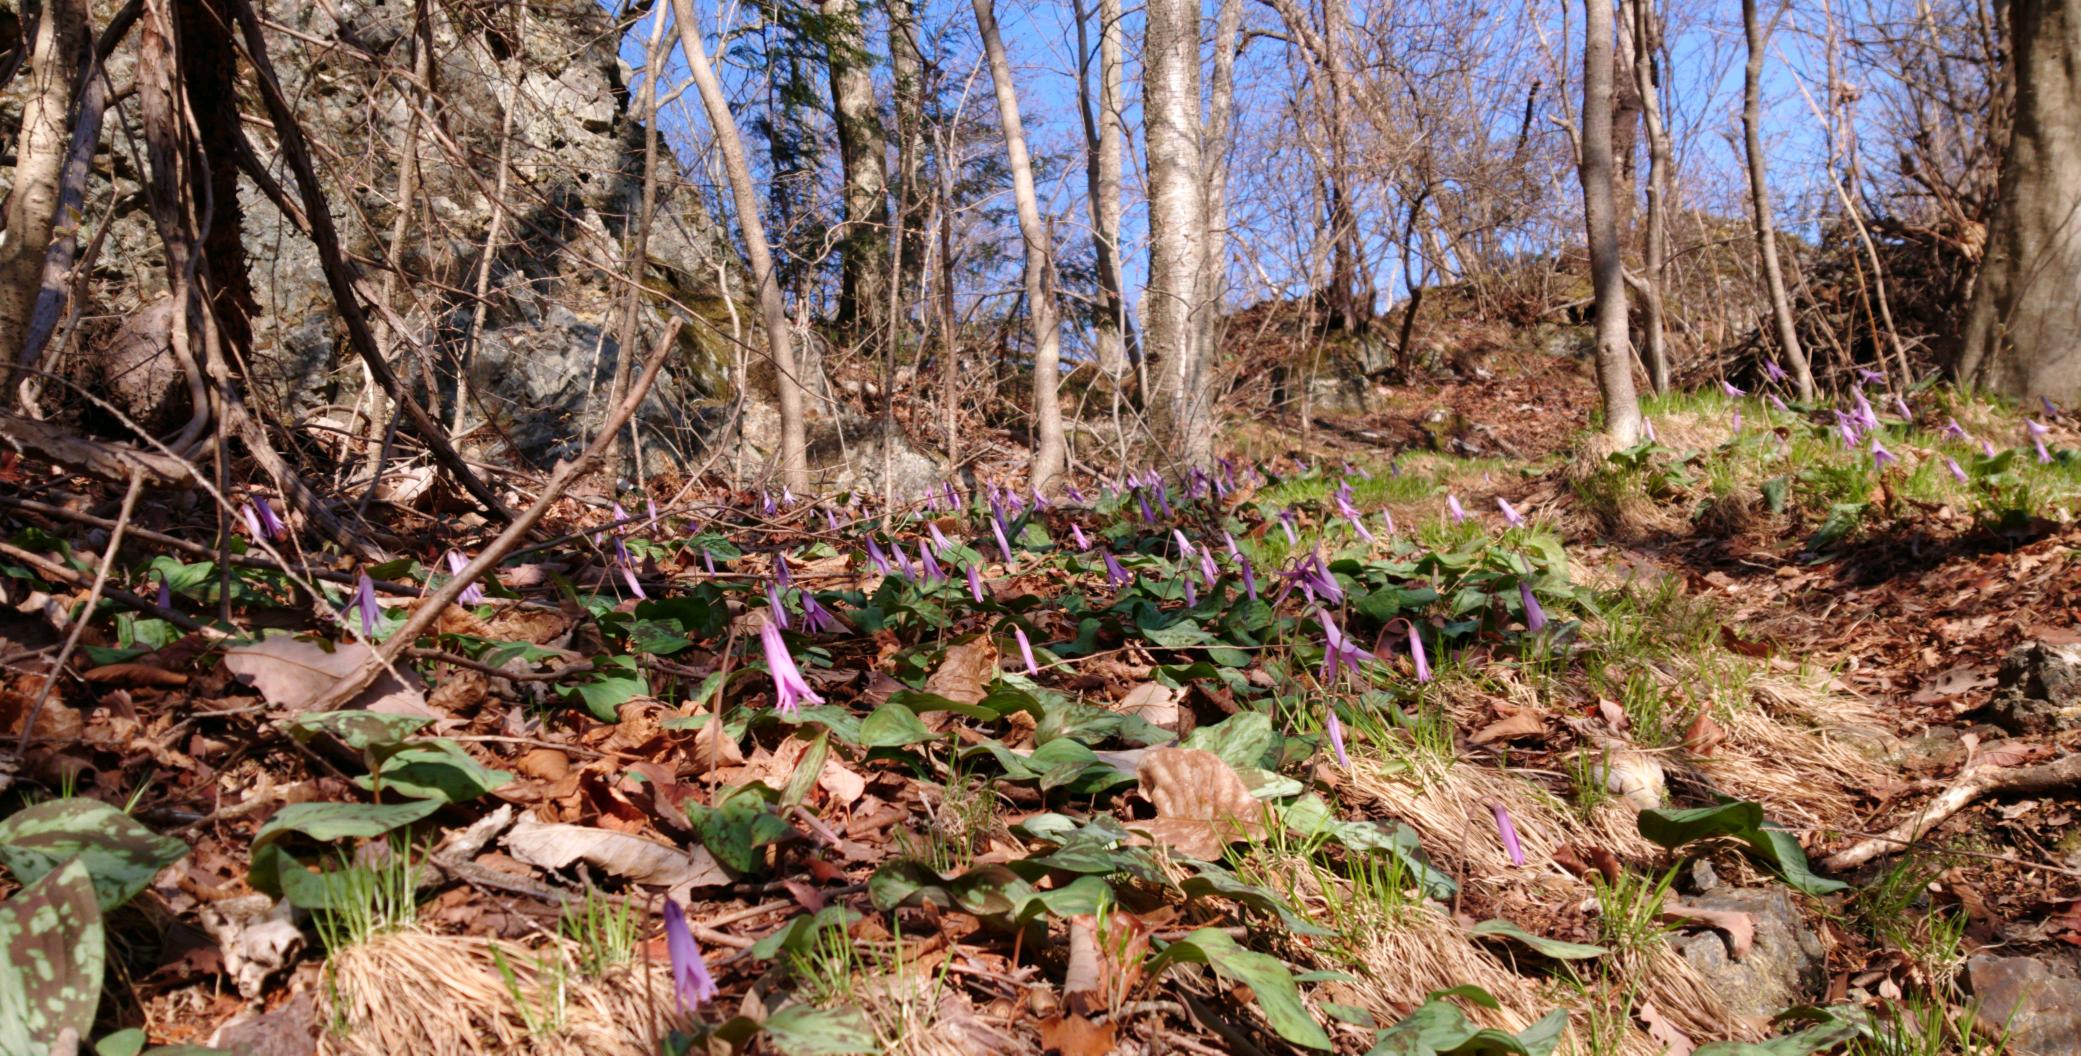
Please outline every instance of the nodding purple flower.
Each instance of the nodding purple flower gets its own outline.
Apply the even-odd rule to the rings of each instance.
[[[1525,857],[1520,840],[1508,811],[1501,803],[1492,801],[1490,805],[1498,828],[1501,841],[1514,867],[1522,867],[1525,863]]]
[[[1863,384],[1883,384],[1886,380],[1883,373],[1867,368],[1859,368],[1858,373],[1859,382]]]
[[[907,553],[899,540],[891,539],[890,550],[904,579],[914,581],[918,579],[918,573],[909,558]]]
[[[1956,422],[1955,418],[1948,418],[1945,427],[1941,430],[1941,434],[1948,438],[1963,441],[1970,440],[1969,434]]]
[[[451,549],[444,556],[451,575],[460,575],[467,566],[468,560],[460,553]],[[459,603],[472,605],[481,603],[484,599],[482,588],[473,582],[461,592],[458,598]]]
[[[1415,621],[1405,621],[1408,625],[1408,638],[1417,682],[1426,683],[1432,679],[1432,674],[1423,645],[1421,634]]]
[[[376,595],[374,584],[365,571],[360,574],[355,591],[350,600],[349,607],[358,609],[362,639],[373,640],[377,626],[382,614]]]
[[[1877,468],[1883,469],[1898,462],[1898,458],[1880,444],[1879,440],[1875,435],[1870,441],[1870,452]]]
[[[1854,417],[1861,429],[1869,430],[1878,428],[1880,421],[1861,389],[1853,389],[1852,395],[1855,406],[1855,412]]]
[[[1188,574],[1179,576],[1183,590],[1185,603],[1188,608],[1197,608],[1199,602],[1197,590],[1192,577]]]
[[[947,552],[952,548],[952,544],[934,522],[928,522],[927,527],[934,546],[941,556],[946,556]]]
[[[1657,442],[1657,435],[1651,419],[1643,417],[1641,421],[1641,434],[1644,439],[1651,443]]]
[[[1036,484],[1032,489],[1032,497],[1035,510],[1044,509],[1048,506],[1048,501],[1040,491]]]
[[[1855,421],[1849,417],[1837,412],[1837,431],[1846,449],[1855,447],[1860,437],[1860,432]]]
[[[1239,557],[1239,567],[1248,598],[1253,601],[1258,600],[1258,589],[1253,566],[1250,560],[1246,557]]]
[[[1773,382],[1782,382],[1788,379],[1788,373],[1773,359],[1765,359],[1762,364],[1763,370],[1767,378]]]
[[[957,495],[950,481],[942,481],[943,494],[949,510],[959,509],[960,504]]]
[[[770,517],[775,515],[778,511],[778,507],[771,494],[762,490],[761,495],[762,502],[761,507],[763,515]]]
[[[655,527],[659,519],[659,512],[653,498],[646,497],[645,501],[647,512],[647,526],[651,527]]]
[[[781,587],[787,588],[792,586],[790,570],[784,554],[776,553],[773,562],[775,579]]]
[[[1518,585],[1522,606],[1524,610],[1527,631],[1535,634],[1543,630],[1548,622],[1544,611],[1531,588],[1529,580],[1520,579]]]
[[[918,550],[919,562],[925,582],[936,582],[947,578],[942,568],[934,557],[930,549],[921,543]]]
[[[1088,505],[1087,500],[1085,495],[1075,484],[1065,485],[1065,492],[1070,501],[1077,505]]]
[[[716,574],[716,570],[712,554],[704,548],[702,552],[702,558],[705,570],[708,574],[712,576]]]
[[[1115,590],[1124,587],[1131,581],[1128,574],[1109,550],[1101,550],[1102,557],[1106,572],[1108,582]]]
[[[1038,676],[1040,672],[1031,644],[1022,627],[1015,623],[1012,626],[1016,643],[1028,674],[1032,676]]]
[[[2026,419],[2024,425],[2029,435],[2033,438],[2042,438],[2048,434],[2049,428],[2045,425],[2033,419]]]
[[[1894,407],[1897,412],[1904,420],[1913,421],[1915,417],[1911,409],[1906,403],[1902,396],[1894,394],[1892,398]]]
[[[1195,549],[1179,529],[1173,529],[1171,534],[1178,547],[1181,557],[1190,557],[1195,553]]]
[[[1282,510],[1278,516],[1281,527],[1290,546],[1297,546],[1298,538],[1294,525],[1294,513],[1289,509]]]
[[[1775,393],[1766,393],[1766,399],[1772,408],[1782,413],[1791,414],[1790,409],[1780,397]]]
[[[1954,458],[1946,455],[1944,460],[1949,471],[1959,483],[1967,483],[1970,479]]]
[[[1984,455],[1990,459],[1997,457],[1998,451],[1990,441],[1983,438],[1981,442]]]
[[[1135,497],[1138,504],[1142,521],[1149,526],[1157,523],[1157,519],[1147,500],[1146,495],[1138,488],[1135,492]]]
[[[683,910],[676,901],[668,899],[664,908],[665,932],[673,979],[674,990],[682,1013],[692,1013],[718,996],[719,990],[712,977],[689,926]]]
[[[1318,610],[1317,618],[1323,630],[1325,655],[1318,679],[1326,687],[1334,683],[1342,670],[1349,670],[1355,674],[1362,670],[1362,665],[1368,654],[1356,647],[1347,636],[1342,633],[1326,610]]]
[[[276,515],[265,497],[256,495],[249,502],[245,512],[245,517],[249,531],[256,539],[265,538],[277,541],[285,540],[289,534],[288,528]]]
[[[1156,477],[1152,469],[1151,473],[1152,483],[1152,490],[1166,517],[1175,519],[1176,514],[1167,497],[1167,489],[1163,484],[1160,478]]]
[[[776,691],[776,712],[791,717],[798,714],[802,703],[821,704],[825,702],[807,683],[789,652],[781,635],[782,626],[771,618],[760,630],[766,660]]]
[[[1229,531],[1223,530],[1223,537],[1226,551],[1233,560],[1242,561],[1243,555],[1233,535]]]
[[[765,587],[766,598],[772,621],[782,630],[790,628],[790,617],[784,605],[779,586],[774,582],[769,581]]]
[[[867,553],[868,557],[882,575],[887,576],[893,573],[887,556],[876,541],[871,536],[866,540]]]
[[[1333,703],[1325,701],[1324,707],[1325,721],[1324,725],[1335,756],[1340,766],[1347,770],[1352,769],[1347,750],[1342,726]]]
[[[1204,548],[1199,552],[1200,564],[1200,571],[1206,587],[1212,589],[1218,579],[1218,569],[1211,548]]]
[[[1333,503],[1340,515],[1350,520],[1359,520],[1360,513],[1352,504],[1345,494],[1340,493],[1332,496]]]
[[[1504,498],[1498,495],[1496,502],[1507,524],[1512,527],[1522,527],[1525,523],[1525,518]]]
[[[1006,564],[1013,564],[1013,555],[1002,520],[994,516],[991,522],[994,535]]]
[[[1281,575],[1288,581],[1288,590],[1298,587],[1309,600],[1320,598],[1334,604],[1341,604],[1344,599],[1344,593],[1335,577],[1328,569],[1318,550],[1296,563],[1292,570]]]
[[[1358,536],[1362,538],[1368,545],[1377,545],[1378,540],[1365,525],[1361,517],[1357,515],[1355,510],[1349,518],[1350,524]]]
[[[155,601],[156,606],[163,610],[172,610],[172,596],[170,588],[170,583],[163,571],[158,575],[158,586]]]
[[[2038,463],[2045,464],[2053,462],[2054,458],[2047,448],[2042,439],[2034,436],[2032,440]]]
[[[1732,409],[1731,416],[1731,430],[1737,434],[1741,432],[1743,420],[1739,407]]]
[[[1396,524],[1391,514],[1391,512],[1383,509],[1381,512],[1384,526],[1387,533],[1391,535],[1397,532]]]
[[[1746,392],[1742,389],[1723,379],[1720,384],[1725,395],[1731,398],[1737,398],[1745,396]]]
[[[840,531],[840,525],[834,512],[828,508],[824,508],[822,512],[824,516],[826,525],[828,531],[835,534]]]
[[[2046,396],[2040,395],[2042,413],[2049,419],[2055,419],[2059,417],[2061,412],[2059,407]]]
[[[836,617],[811,594],[805,590],[799,594],[802,611],[803,628],[806,633],[826,633],[840,628],[840,624]]]
[[[1079,525],[1073,522],[1070,526],[1073,541],[1078,551],[1090,550],[1090,543],[1087,537]]]
[[[615,551],[617,568],[631,592],[637,599],[647,599],[647,595],[641,586],[635,571],[635,563],[621,538],[617,535],[613,540],[613,547]]]
[[[984,603],[984,589],[976,565],[972,563],[966,567],[966,577],[969,590],[974,601],[978,604]]]
[[[1455,494],[1448,492],[1447,501],[1448,512],[1456,523],[1464,523],[1467,514]]]

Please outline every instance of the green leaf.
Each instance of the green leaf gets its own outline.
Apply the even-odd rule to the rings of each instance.
[[[758,940],[747,952],[750,957],[760,960],[771,960],[783,952],[802,953],[810,950],[818,934],[828,928],[846,929],[862,917],[860,913],[839,904],[831,904],[813,914],[796,915],[780,928]]]
[[[101,993],[105,954],[103,924],[94,886],[87,868],[76,859],[59,867],[0,906],[0,1053],[43,1056],[58,1034],[70,1027],[84,1040],[93,1024]]]
[[[1599,957],[1609,952],[1605,947],[1562,941],[1534,934],[1507,920],[1491,919],[1475,925],[1469,929],[1469,934],[1478,937],[1497,937],[1510,939],[1525,945],[1543,956],[1556,960],[1578,960]]]
[[[829,755],[829,730],[820,730],[816,734],[794,770],[787,785],[783,791],[779,802],[784,807],[796,806],[804,802],[815,785]]]
[[[1567,1011],[1557,1009],[1517,1034],[1475,1025],[1447,998],[1458,997],[1492,1009],[1500,1006],[1494,997],[1478,986],[1463,986],[1430,994],[1425,1003],[1379,1035],[1368,1056],[1548,1056],[1558,1044],[1567,1027]]]
[[[1776,1037],[1760,1043],[1733,1041],[1716,1042],[1699,1047],[1694,1056],[1809,1056],[1855,1039],[1865,1030],[1856,1023],[1831,1016],[1829,1020],[1786,1035]]]
[[[936,737],[911,708],[892,700],[882,704],[859,723],[857,743],[870,748],[898,748],[932,740]]]
[[[0,821],[0,859],[24,885],[36,882],[67,861],[78,860],[90,877],[99,908],[105,912],[125,903],[143,890],[160,870],[180,859],[190,848],[181,840],[156,834],[130,816],[103,802],[84,798],[69,798],[32,805]]]
[[[1151,963],[1147,973],[1153,977],[1171,962],[1188,961],[1207,965],[1224,980],[1249,986],[1273,1029],[1288,1042],[1309,1048],[1325,1050],[1333,1048],[1329,1037],[1307,1011],[1288,966],[1273,956],[1240,947],[1227,933],[1210,927],[1196,930],[1164,948]]]
[[[617,722],[619,706],[630,700],[649,693],[649,687],[634,658],[625,655],[599,657],[594,660],[595,670],[588,680],[573,684],[556,686],[556,691],[567,699],[578,698],[596,718],[604,722]]]
[[[765,1035],[775,1049],[786,1056],[841,1056],[845,1054],[882,1052],[882,1047],[871,1024],[859,1009],[848,1006],[826,1009],[798,1003],[788,1005],[771,1014],[762,1024]]]
[[[487,767],[472,757],[453,741],[442,738],[406,746],[390,755],[381,765],[377,779],[368,775],[356,776],[355,783],[364,789],[373,790],[380,784],[382,790],[417,799],[431,799],[457,803],[473,800],[510,782],[514,774]]]
[[[397,745],[431,722],[430,718],[353,709],[338,711],[304,713],[285,720],[284,725],[299,742],[307,742],[322,734],[331,736],[349,748],[358,751],[380,751]]]
[[[1847,883],[1817,876],[1811,870],[1803,850],[1793,835],[1766,822],[1760,804],[1753,801],[1731,800],[1712,807],[1650,809],[1641,812],[1636,823],[1642,836],[1670,850],[1701,839],[1729,836],[1746,844],[1751,854],[1789,886],[1815,896],[1847,889]]]
[[[1196,898],[1216,895],[1227,898],[1241,905],[1274,915],[1294,934],[1309,936],[1328,936],[1335,933],[1315,924],[1304,915],[1296,911],[1271,890],[1242,881],[1226,870],[1214,865],[1202,865],[1200,873],[1181,882],[1179,887],[1188,897]]]
[[[328,842],[348,838],[373,838],[420,820],[437,811],[443,804],[437,800],[418,800],[394,804],[338,803],[302,803],[288,805],[275,812],[255,835],[252,846],[256,850],[291,833],[297,833],[319,841]]]
[[[1237,769],[1260,767],[1265,755],[1280,741],[1269,716],[1257,711],[1242,711],[1215,724],[1196,728],[1183,740],[1182,747],[1200,749],[1212,752]]]
[[[1289,829],[1307,836],[1323,835],[1336,840],[1351,851],[1386,853],[1398,859],[1411,878],[1422,887],[1426,896],[1438,900],[1450,899],[1458,886],[1452,876],[1432,866],[1421,850],[1420,838],[1413,828],[1398,821],[1391,830],[1379,822],[1343,820],[1318,796],[1312,793],[1276,808],[1282,821]]]
[[[689,802],[688,811],[702,844],[723,864],[740,873],[751,873],[764,863],[758,850],[790,832],[787,823],[769,810],[766,796],[773,793],[765,785],[754,782],[733,790],[721,804],[711,809]]]

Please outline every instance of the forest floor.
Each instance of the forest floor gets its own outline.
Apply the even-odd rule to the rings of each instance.
[[[108,1054],[177,1043],[265,1053],[1064,1052],[1690,1053],[2071,1053],[2081,985],[2081,763],[2081,434],[2076,417],[1873,385],[1835,404],[1780,410],[1760,396],[1717,391],[1648,400],[1655,439],[1614,453],[1581,429],[1595,392],[1578,362],[1543,357],[1491,366],[1495,377],[1390,392],[1369,414],[1237,425],[1221,472],[1050,496],[968,495],[895,514],[656,480],[653,494],[563,501],[528,550],[343,710],[311,710],[339,676],[363,668],[483,531],[415,529],[410,558],[360,567],[256,516],[230,569],[213,560],[212,507],[142,500],[103,590],[92,586],[122,495],[40,467],[9,463],[0,569],[0,730],[27,743],[0,790],[0,935],[54,903],[80,951],[53,980],[0,972],[0,995],[48,1006],[24,1037],[74,1017]]]

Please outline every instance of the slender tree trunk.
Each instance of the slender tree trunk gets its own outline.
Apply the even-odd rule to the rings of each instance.
[[[826,22],[827,55],[835,125],[843,170],[845,215],[840,229],[841,281],[838,322],[857,341],[878,339],[888,295],[888,182],[886,170],[887,142],[875,96],[871,55],[867,52],[864,29],[857,0],[822,0],[820,7]]]
[[[1189,465],[1206,465],[1212,462],[1212,422],[1206,394],[1206,366],[1196,340],[1199,284],[1204,265],[1205,215],[1201,171],[1199,3],[1195,0],[1150,0],[1145,6],[1143,65],[1144,119],[1149,195],[1150,270],[1145,315],[1154,392],[1148,403],[1156,433],[1171,458]]]
[[[1078,99],[1086,143],[1086,171],[1089,207],[1092,218],[1095,266],[1100,298],[1100,322],[1096,332],[1095,348],[1099,369],[1117,385],[1127,369],[1132,338],[1120,279],[1119,248],[1123,146],[1122,88],[1124,61],[1123,31],[1120,22],[1120,0],[1098,0],[1098,93],[1094,102],[1089,68],[1091,55],[1087,31],[1090,13],[1082,0],[1075,0],[1079,80]]]
[[[42,283],[44,261],[58,217],[61,172],[64,166],[80,73],[88,64],[89,40],[85,0],[45,0],[28,44],[26,93],[16,143],[12,188],[5,203],[5,237],[0,239],[0,359],[12,364],[22,352],[29,323]]]
[[[1959,376],[2016,397],[2041,396],[2068,403],[2081,402],[2081,267],[2081,69],[2081,0],[2008,0],[2006,34],[2013,57],[2015,115],[1995,208],[1989,222],[1985,256],[1968,318]]]
[[[802,493],[809,491],[803,387],[793,353],[792,334],[766,234],[755,181],[749,167],[739,131],[723,90],[710,64],[691,0],[671,0],[683,52],[721,154],[752,271],[769,352],[774,364],[781,433],[779,466],[785,486]]]
[[[1660,103],[1661,74],[1658,57],[1661,43],[1660,21],[1654,9],[1654,0],[1628,0],[1627,7],[1634,29],[1633,80],[1648,141],[1649,158],[1643,250],[1644,275],[1643,290],[1645,358],[1654,392],[1667,393],[1672,383],[1667,345],[1664,303],[1666,276],[1667,215],[1671,206],[1669,185],[1672,156],[1670,137],[1662,118]]]
[[[1741,0],[1747,53],[1744,75],[1743,124],[1754,232],[1758,246],[1759,262],[1779,344],[1801,401],[1813,400],[1814,384],[1809,362],[1799,340],[1792,308],[1777,250],[1761,131],[1761,78],[1768,36],[1757,11],[1757,0]]]
[[[1640,417],[1629,352],[1627,302],[1616,222],[1613,147],[1614,30],[1612,0],[1585,0],[1585,51],[1579,175],[1583,191],[1587,237],[1595,300],[1596,369],[1605,419],[1605,434],[1623,448],[1638,440]]]
[[[1202,256],[1195,322],[1195,349],[1202,362],[1210,400],[1216,365],[1219,361],[1222,312],[1226,292],[1227,238],[1226,196],[1234,103],[1234,66],[1243,12],[1241,0],[1221,0],[1217,9],[1213,39],[1212,75],[1208,96],[1208,113],[1202,137],[1202,159],[1205,169],[1203,197]]]
[[[904,220],[905,234],[901,258],[892,281],[901,290],[920,290],[926,242],[922,221],[927,195],[920,175],[924,144],[923,114],[924,70],[915,12],[911,0],[884,0],[889,22],[889,45],[892,76],[892,94],[897,130],[896,208]],[[899,310],[906,301],[898,299]]]
[[[991,0],[973,0],[974,12],[987,54],[1004,132],[1018,216],[1025,250],[1025,291],[1029,323],[1034,344],[1032,409],[1035,417],[1035,439],[1029,482],[1035,490],[1043,490],[1063,472],[1065,448],[1058,390],[1060,328],[1052,281],[1052,260],[1049,231],[1041,216],[1009,60],[994,17]]]
[[[670,49],[663,34],[667,11],[662,5],[654,9],[652,25],[646,42],[644,79],[639,112],[644,125],[644,145],[639,196],[635,215],[625,222],[629,243],[624,255],[625,290],[616,333],[616,359],[607,407],[618,407],[627,390],[640,336],[640,325],[649,267],[649,243],[656,206],[659,149],[658,80]],[[478,306],[472,323],[487,310],[488,281],[503,220],[503,207],[510,169],[509,154],[510,122],[514,110],[520,102],[517,77],[515,97],[507,106],[502,125],[497,188],[502,200],[495,203],[476,292]],[[640,407],[629,418],[626,450],[618,436],[609,450],[609,464],[618,470],[628,453],[633,452],[641,470]],[[461,403],[464,383],[459,379],[455,427],[460,428],[465,410]]]

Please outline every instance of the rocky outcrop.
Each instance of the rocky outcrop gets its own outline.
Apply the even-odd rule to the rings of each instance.
[[[1700,932],[1675,940],[1675,948],[1726,1002],[1730,1011],[1753,1025],[1761,1025],[1786,1008],[1811,1002],[1820,996],[1824,983],[1825,950],[1817,934],[1805,924],[1797,905],[1783,889],[1721,888],[1685,900],[1700,909],[1746,914],[1754,925],[1753,945],[1737,960],[1726,938],[1716,931]]]

